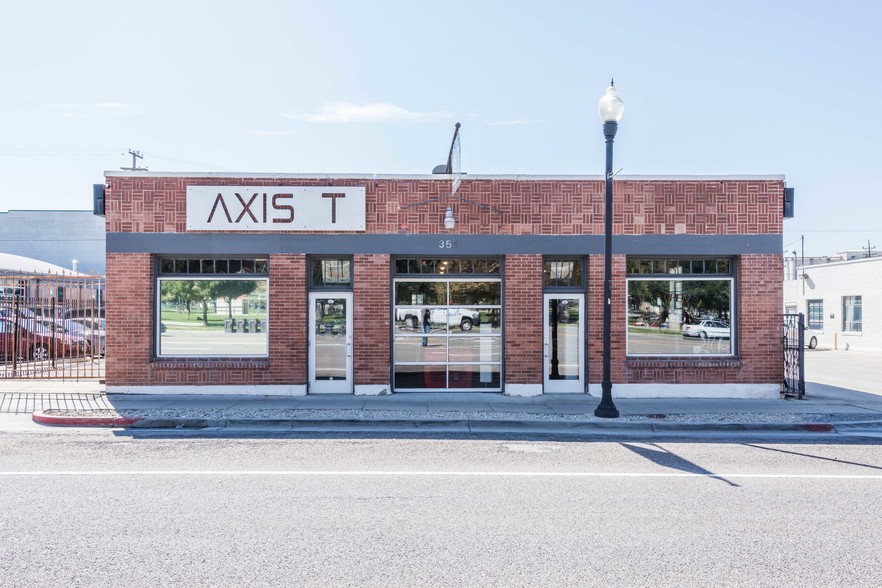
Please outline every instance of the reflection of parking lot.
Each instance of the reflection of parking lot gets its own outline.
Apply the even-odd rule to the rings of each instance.
[[[161,335],[160,346],[160,354],[168,355],[265,355],[267,351],[267,333],[227,333],[219,331],[168,330]]]
[[[426,346],[422,345],[423,337],[396,337],[394,344],[395,359],[396,363],[409,362],[500,362],[500,349],[501,339],[497,337],[459,337],[433,336],[429,334],[426,338]]]
[[[347,373],[346,350],[346,339],[345,335],[339,334],[337,335],[327,334],[319,336],[315,340],[315,377],[320,380],[325,379],[338,379],[345,378]]]
[[[714,339],[684,338],[678,334],[672,335],[650,332],[628,332],[628,354],[676,354],[680,355],[693,354],[730,354],[731,346],[729,339]]]

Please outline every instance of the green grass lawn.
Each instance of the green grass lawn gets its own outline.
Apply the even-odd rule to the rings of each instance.
[[[167,329],[184,329],[191,330],[195,328],[201,328],[209,330],[224,330],[225,321],[228,317],[227,313],[219,314],[214,314],[210,313],[207,315],[208,325],[203,325],[203,316],[201,311],[195,311],[190,314],[189,320],[186,312],[179,312],[173,309],[163,309],[161,312],[161,321],[165,324]],[[266,319],[256,314],[250,315],[234,315],[233,320],[242,319],[246,321],[250,319]]]

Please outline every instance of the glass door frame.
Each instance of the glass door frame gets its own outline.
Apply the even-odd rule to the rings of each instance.
[[[338,291],[322,290],[310,292],[308,299],[309,310],[308,315],[308,332],[309,336],[308,347],[308,393],[313,394],[350,394],[354,393],[353,356],[353,293],[349,291]],[[346,378],[331,380],[316,380],[316,331],[316,299],[346,299],[345,341],[346,367]]]
[[[542,311],[543,319],[543,393],[586,393],[586,373],[587,355],[585,345],[585,339],[587,313],[585,303],[585,293],[561,292],[559,293],[544,293]],[[548,308],[550,300],[565,300],[572,299],[578,300],[579,306],[578,341],[579,376],[577,380],[551,379],[549,373],[551,352],[550,329]]]

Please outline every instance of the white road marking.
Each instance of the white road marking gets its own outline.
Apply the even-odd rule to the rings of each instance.
[[[318,477],[343,476],[382,477],[531,477],[582,478],[714,478],[737,479],[785,479],[846,480],[882,480],[882,475],[838,474],[771,474],[749,473],[694,473],[684,472],[676,473],[656,472],[519,472],[421,471],[354,471],[272,470],[87,470],[80,471],[64,470],[62,471],[0,471],[0,476],[6,477],[19,476],[130,476],[214,476],[231,477],[235,476]]]

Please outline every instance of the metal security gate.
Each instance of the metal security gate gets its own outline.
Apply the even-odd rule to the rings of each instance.
[[[805,391],[804,364],[804,314],[784,314],[784,323],[783,349],[784,357],[784,383],[782,392],[783,396],[795,396],[799,399],[803,398]]]
[[[105,311],[104,307],[105,277],[80,274],[24,273],[2,272],[0,276],[0,379],[29,379],[91,380],[104,378],[105,331]]]

